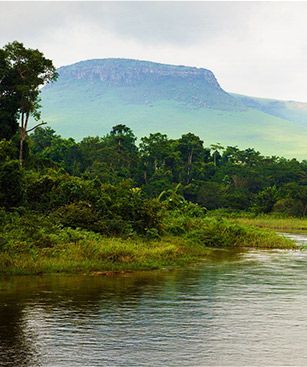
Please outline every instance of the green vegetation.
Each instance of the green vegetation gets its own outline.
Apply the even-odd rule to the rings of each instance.
[[[44,56],[35,50],[26,50],[22,44],[14,43],[11,48],[7,46],[0,52],[1,103],[0,108],[0,273],[16,273],[117,271],[139,269],[151,269],[179,265],[208,256],[214,251],[244,247],[291,248],[295,246],[291,241],[280,236],[269,230],[252,227],[241,219],[224,219],[216,213],[212,215],[209,210],[240,211],[251,212],[255,214],[270,213],[304,217],[307,213],[307,162],[274,157],[265,157],[253,149],[240,150],[236,147],[215,144],[208,148],[198,136],[188,132],[177,139],[169,139],[165,134],[157,133],[142,138],[138,145],[133,131],[124,124],[115,125],[109,133],[101,137],[87,137],[78,143],[73,138],[64,139],[51,128],[36,127],[29,136],[18,122],[27,119],[30,115],[39,116],[38,96],[36,83],[27,110],[16,102],[15,83],[20,86],[22,74],[15,73],[14,65],[19,68],[19,63],[9,62],[7,50],[26,52],[22,62],[41,73],[41,68],[36,69],[35,63],[40,64]],[[54,67],[48,62],[50,77],[40,79],[43,84],[54,78]],[[20,134],[23,134],[23,154],[20,160]],[[28,88],[22,88],[21,101],[27,96]],[[30,63],[28,56],[33,54],[37,56]]]
[[[303,233],[307,233],[307,218],[283,217],[277,217],[270,215],[260,215],[253,217],[248,217],[244,216],[231,219],[230,220],[243,225],[256,226],[262,228],[270,228],[270,229],[288,233],[293,232],[297,233],[299,232]]]
[[[16,132],[18,125],[19,137],[19,160],[21,165],[23,163],[24,143],[28,133],[37,127],[43,125],[43,122],[38,124],[34,128],[29,128],[29,120],[31,115],[36,120],[40,119],[39,100],[40,87],[45,84],[56,79],[57,75],[51,60],[45,58],[39,50],[27,49],[22,44],[16,41],[6,45],[0,52],[0,78],[1,82],[0,93],[1,97],[0,114],[2,125],[1,129],[4,133],[4,137],[10,137],[10,135]],[[16,122],[19,117],[19,123]]]
[[[307,111],[306,104],[285,103],[278,101],[267,103],[255,99],[231,95],[222,90],[212,77],[211,83],[207,83],[200,70],[188,67],[184,69],[187,76],[191,73],[196,75],[192,80],[177,73],[177,67],[152,63],[146,63],[133,60],[104,59],[102,60],[90,60],[60,68],[58,81],[42,89],[42,117],[52,128],[66,137],[73,137],[78,140],[88,135],[105,135],[115,123],[123,122],[133,130],[138,138],[147,135],[151,132],[160,132],[174,139],[178,139],[185,132],[190,131],[197,135],[209,145],[218,141],[225,145],[237,145],[242,149],[253,147],[267,155],[279,155],[301,159],[307,159],[307,132],[306,127]],[[100,81],[99,73],[117,74],[111,82],[110,77]],[[163,78],[159,77],[159,71],[163,72]],[[146,68],[151,72],[146,74]],[[131,82],[128,78],[134,78]]]
[[[7,251],[2,251],[0,255],[0,273],[5,274],[36,274],[62,272],[109,273],[123,271],[159,269],[187,264],[189,262],[196,261],[209,255],[212,251],[200,245],[196,245],[191,246],[187,241],[176,238],[164,238],[163,241],[145,241],[139,238],[133,239],[126,239],[95,236],[91,233],[80,233],[78,230],[77,237],[83,239],[76,242],[70,242],[60,243],[50,248],[39,248],[35,246],[30,246],[26,251],[24,247],[13,246]]]
[[[52,215],[46,216],[30,213],[22,214],[1,212],[1,220],[3,225],[0,234],[0,274],[35,274],[55,272],[112,272],[138,270],[158,269],[183,265],[210,257],[216,251],[246,247],[271,248],[296,248],[293,242],[270,231],[232,223],[219,218],[194,217],[182,214],[180,209],[167,212],[161,224],[163,228],[163,236],[159,236],[156,230],[151,229],[146,237],[133,233],[127,236],[108,236],[93,230],[64,226]],[[88,221],[88,228],[93,225]]]
[[[252,97],[244,96],[236,94],[230,94],[237,99],[246,106],[251,108],[256,109],[269,114],[286,120],[296,122],[298,127],[305,125],[306,119],[307,107],[307,103],[303,102],[290,101],[286,101],[269,99]]]

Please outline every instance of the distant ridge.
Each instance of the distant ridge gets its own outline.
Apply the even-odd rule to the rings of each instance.
[[[208,69],[176,65],[171,65],[139,60],[110,58],[81,61],[77,63],[59,68],[59,78],[57,82],[44,88],[42,92],[43,119],[64,136],[70,136],[80,139],[85,136],[106,134],[117,122],[125,123],[140,137],[150,133],[159,131],[173,137],[177,137],[189,131],[199,135],[208,144],[218,142],[229,145],[237,145],[241,147],[255,147],[265,154],[271,154],[307,158],[307,104],[303,103],[272,100],[243,96],[226,92],[220,85],[212,72]]]
[[[198,107],[204,107],[224,109],[239,105],[237,100],[221,88],[213,73],[208,69],[176,65],[162,64],[153,62],[127,59],[98,59],[83,61],[67,66],[62,67],[58,69],[61,83],[69,83],[73,80],[85,81],[94,83],[101,82],[100,87],[105,86],[112,88],[129,87],[135,89],[133,95],[126,95],[127,102],[135,103],[146,103],[155,101],[161,99],[171,99]]]

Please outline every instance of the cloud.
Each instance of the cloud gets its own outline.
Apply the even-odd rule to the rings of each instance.
[[[87,2],[0,2],[0,47],[15,39],[22,41],[29,47],[39,48],[58,66],[92,58],[121,57],[144,59],[168,63],[198,66],[212,69],[222,86],[227,90],[253,95],[290,99],[307,100],[306,86],[307,82],[307,22],[307,3],[301,2]]]
[[[223,32],[232,32],[239,27],[238,19],[241,17],[238,4],[201,2],[133,2],[125,3],[116,2],[104,4],[102,7],[100,3],[92,3],[91,7],[84,3],[81,6],[89,21],[102,24],[107,29],[122,37],[137,39],[145,44],[152,43],[173,44],[177,45],[196,44],[207,38],[211,38]]]
[[[233,32],[240,28],[238,21],[246,11],[239,3],[232,3],[166,2],[25,2],[0,2],[0,26],[2,38],[21,34],[37,38],[59,27],[64,28],[76,23],[83,24],[93,24],[103,30],[113,33],[123,38],[132,38],[144,43],[155,43],[177,44],[196,43],[208,37],[210,38],[222,32]],[[248,7],[253,8],[255,4]]]

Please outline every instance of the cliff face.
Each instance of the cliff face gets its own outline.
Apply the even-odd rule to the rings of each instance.
[[[99,60],[91,60],[80,62],[70,66],[66,66],[59,69],[60,77],[87,80],[99,80],[103,82],[109,82],[114,85],[134,85],[137,83],[147,80],[156,81],[163,80],[167,78],[179,79],[189,81],[201,81],[213,87],[214,88],[221,89],[213,73],[207,69],[192,67],[168,65],[151,62],[125,59],[103,59]]]
[[[222,110],[231,109],[239,105],[238,101],[223,90],[220,86],[212,72],[206,69],[202,68],[168,65],[151,62],[125,59],[103,59],[99,60],[90,60],[59,68],[59,84],[67,85],[75,81],[79,81],[91,86],[99,94],[103,93],[106,89],[115,88],[114,91],[125,103],[138,104],[150,104],[160,100],[172,100],[194,108],[204,107],[207,108],[214,108]]]

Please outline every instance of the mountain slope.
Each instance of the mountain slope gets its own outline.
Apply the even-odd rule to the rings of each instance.
[[[103,135],[110,131],[113,124],[124,123],[131,127],[138,137],[159,131],[167,134],[171,137],[178,137],[182,134],[190,131],[200,136],[208,144],[218,142],[229,145],[237,145],[243,148],[254,147],[265,154],[272,154],[307,159],[307,148],[305,143],[307,138],[307,122],[304,126],[304,109],[298,110],[297,106],[285,102],[264,100],[227,93],[222,89],[211,71],[205,69],[161,64],[142,61],[122,59],[104,59],[100,60],[91,60],[60,68],[58,81],[42,89],[43,119],[58,132],[65,136],[72,136],[78,139],[90,135]]]
[[[259,110],[272,115],[278,117],[291,121],[295,122],[302,125],[302,127],[307,126],[307,103],[292,101],[285,101],[270,99],[251,97],[232,93],[231,95],[237,99],[243,104],[248,107]]]

